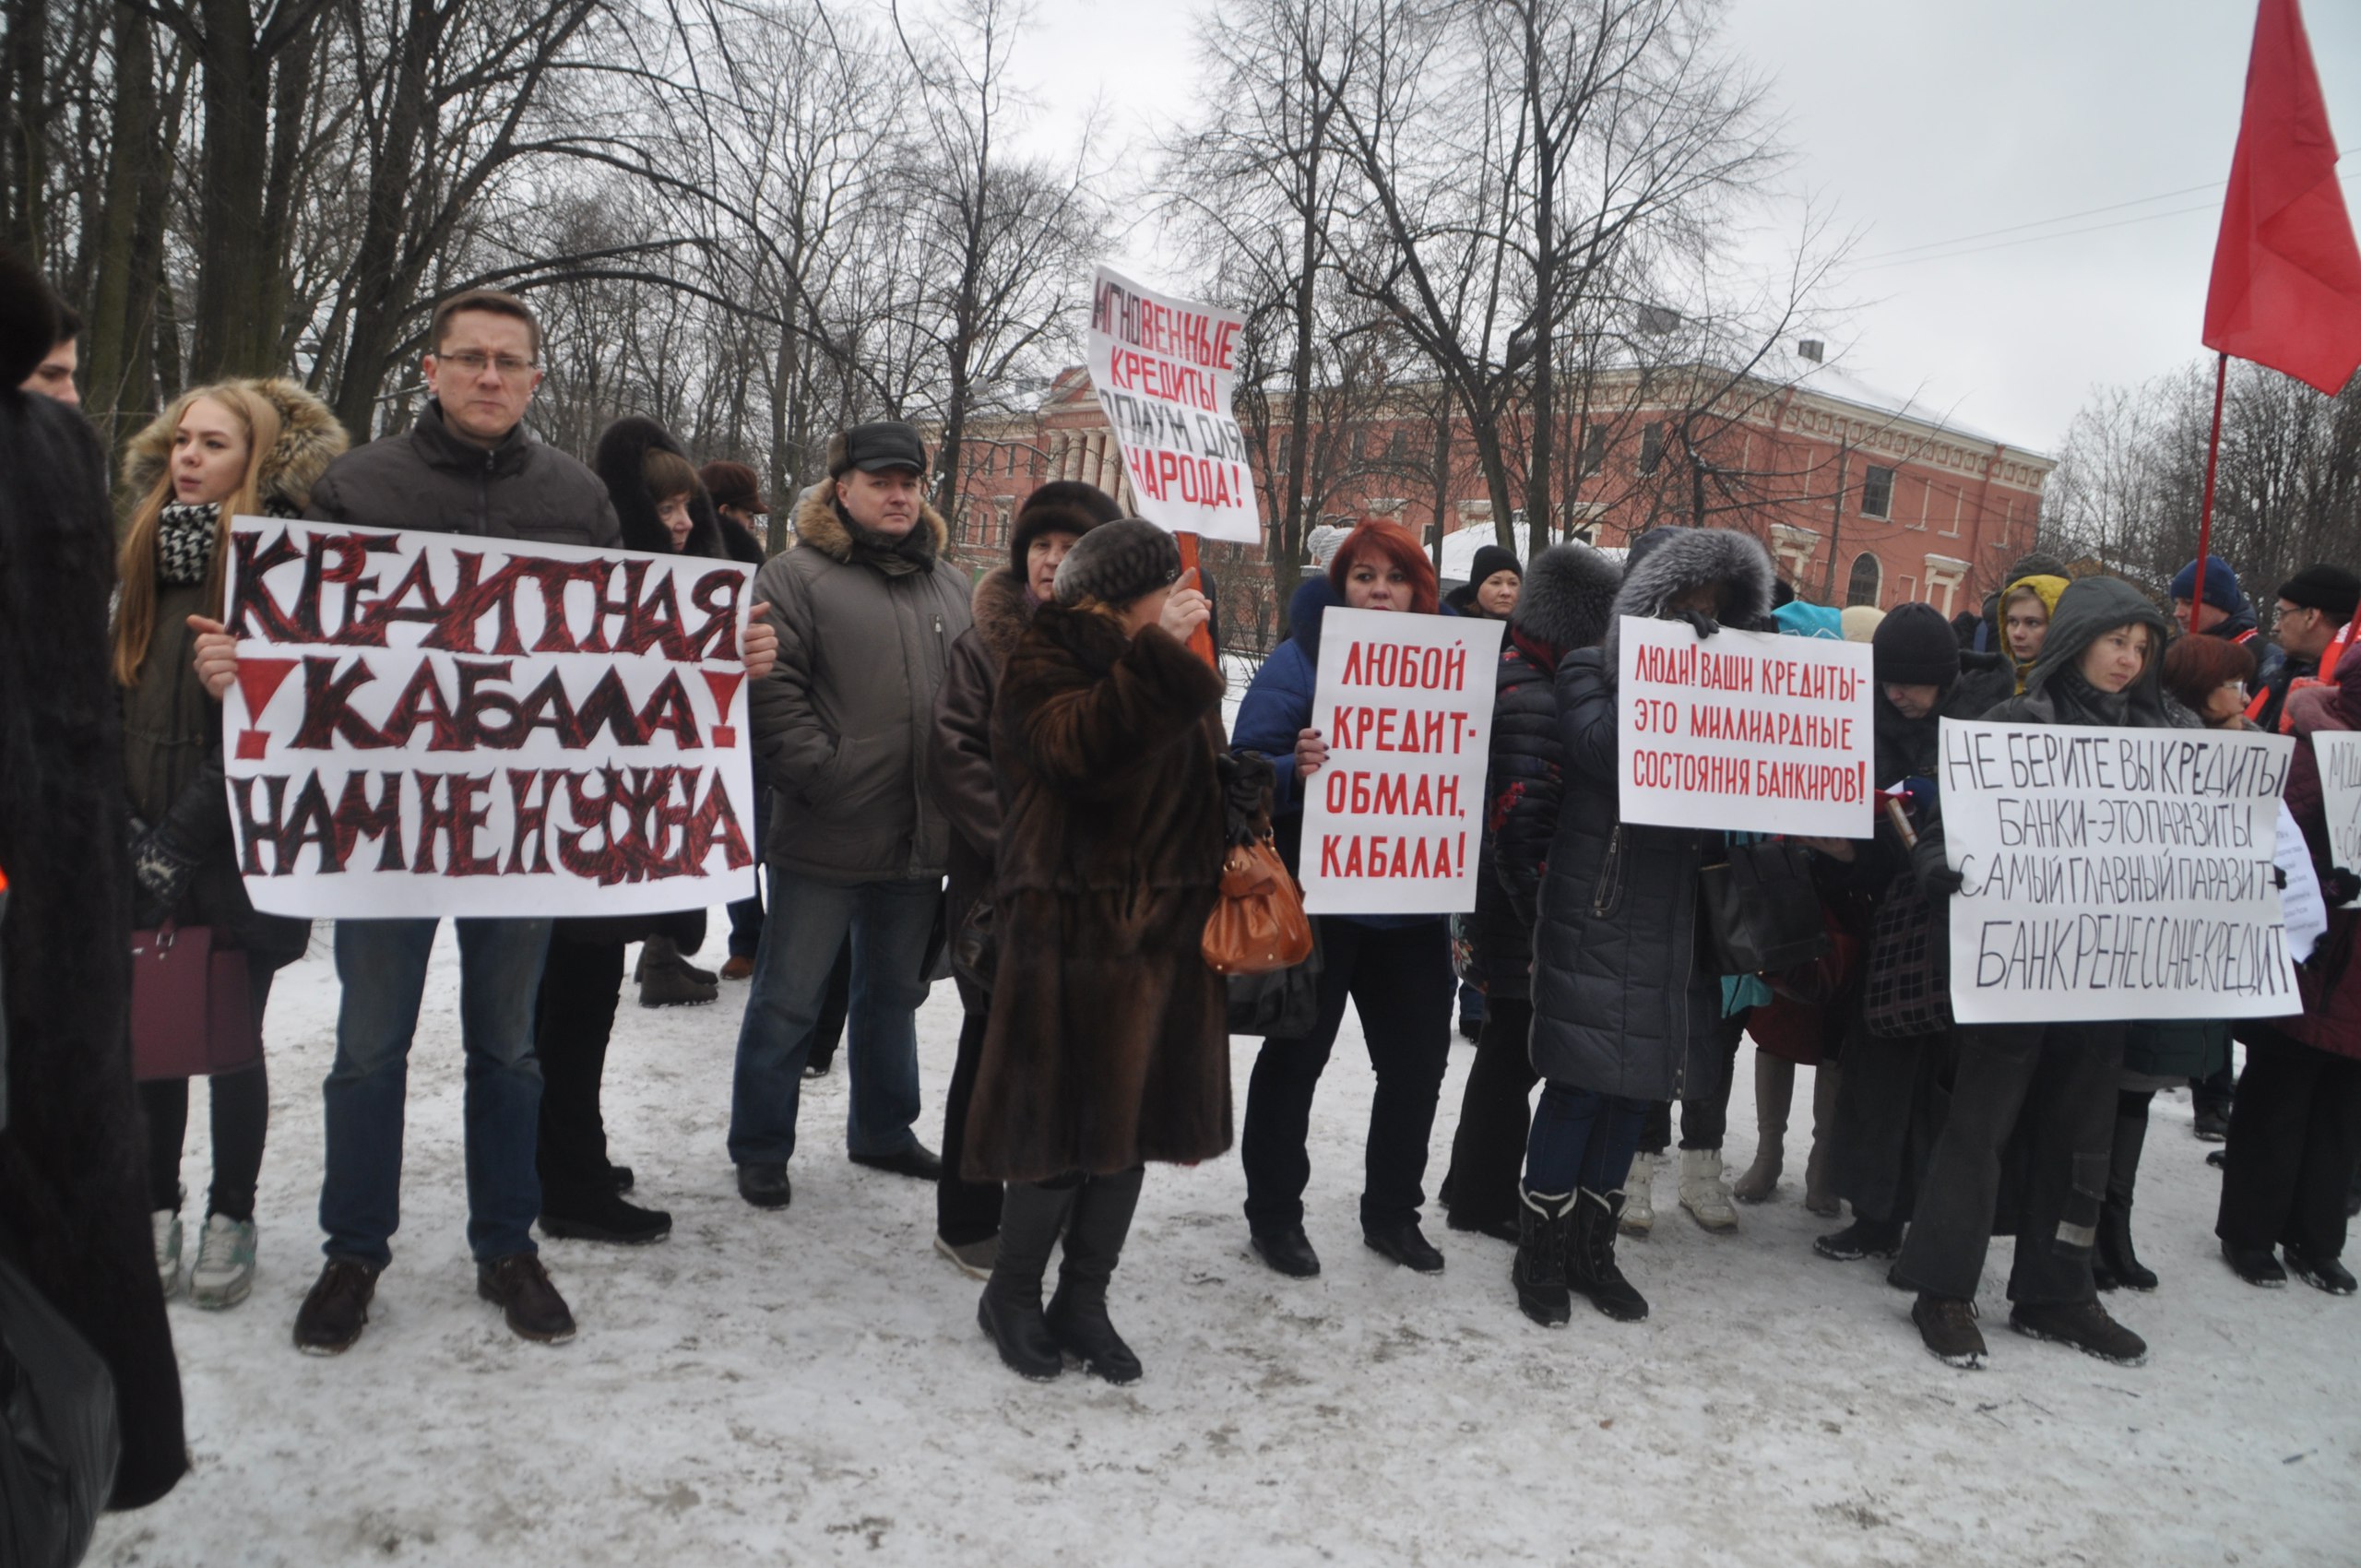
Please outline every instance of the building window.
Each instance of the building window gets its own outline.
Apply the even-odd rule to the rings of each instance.
[[[1871,466],[1867,469],[1862,489],[1861,514],[1867,517],[1884,518],[1890,517],[1895,472],[1892,468]]]
[[[1605,423],[1597,422],[1585,422],[1581,464],[1583,473],[1596,472],[1604,465],[1608,430]]]
[[[1639,460],[1639,472],[1643,475],[1652,475],[1657,471],[1661,462],[1664,446],[1664,425],[1660,422],[1649,422],[1643,427]]]
[[[1881,565],[1875,554],[1865,551],[1857,555],[1849,574],[1846,600],[1846,606],[1879,606],[1881,586]]]

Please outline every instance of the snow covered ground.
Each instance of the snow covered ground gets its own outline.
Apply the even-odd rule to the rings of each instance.
[[[615,1157],[637,1168],[640,1198],[674,1211],[672,1238],[644,1251],[550,1241],[542,1253],[583,1326],[567,1347],[524,1344],[476,1297],[464,1243],[455,963],[446,926],[411,1067],[405,1221],[365,1338],[341,1360],[303,1358],[288,1341],[293,1313],[316,1268],[321,1082],[331,1059],[335,984],[323,947],[281,977],[271,1015],[274,1121],[261,1202],[262,1272],[253,1299],[225,1314],[172,1303],[196,1469],[160,1506],[105,1522],[90,1561],[107,1565],[944,1563],[2235,1564],[2361,1562],[2361,1302],[2239,1285],[2213,1252],[2214,1191],[2184,1097],[2160,1097],[2142,1185],[2137,1238],[2163,1289],[2112,1301],[2153,1347],[2146,1369],[2117,1369],[2007,1332],[2000,1248],[1984,1292],[1990,1370],[1950,1372],[1926,1355],[1880,1266],[1819,1261],[1794,1181],[1726,1239],[1698,1231],[1660,1179],[1657,1234],[1623,1251],[1654,1316],[1620,1326],[1581,1306],[1571,1327],[1541,1330],[1515,1312],[1504,1244],[1429,1228],[1450,1259],[1443,1277],[1416,1277],[1362,1248],[1353,1216],[1370,1076],[1349,1019],[1316,1108],[1310,1229],[1327,1267],[1316,1281],[1284,1281],[1247,1253],[1237,1161],[1152,1170],[1114,1308],[1148,1375],[1122,1391],[1074,1373],[1039,1386],[1005,1372],[973,1322],[977,1287],[931,1253],[931,1190],[843,1159],[844,1069],[808,1088],[791,1209],[759,1213],[736,1198],[722,1141],[742,985],[711,1008],[648,1014],[626,1004],[609,1066],[607,1105]],[[938,1119],[959,1018],[946,984],[919,1019],[924,1086]],[[1455,1046],[1428,1182],[1439,1181],[1470,1051]],[[1751,1153],[1750,1075],[1742,1061],[1729,1156]],[[208,1170],[203,1114],[193,1115],[185,1182],[201,1194]],[[1253,1041],[1240,1041],[1233,1072],[1241,1112]]]

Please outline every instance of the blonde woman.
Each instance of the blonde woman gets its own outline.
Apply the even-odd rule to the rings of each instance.
[[[113,636],[113,672],[121,695],[125,787],[132,817],[135,925],[152,928],[166,920],[211,928],[216,944],[245,952],[257,1032],[274,971],[303,952],[308,925],[255,912],[239,880],[222,781],[219,711],[191,668],[189,615],[219,615],[223,598],[230,522],[237,515],[300,516],[313,482],[347,441],[327,408],[290,381],[225,383],[187,392],[132,442],[124,475],[136,502],[119,559],[120,595]],[[222,1309],[243,1300],[252,1287],[257,1245],[253,1209],[268,1113],[266,1073],[260,1064],[210,1080],[213,1180],[188,1288],[197,1306]],[[157,1079],[138,1086],[149,1139],[149,1183],[157,1266],[167,1297],[180,1288],[184,1243],[179,1176],[189,1096],[186,1079]]]

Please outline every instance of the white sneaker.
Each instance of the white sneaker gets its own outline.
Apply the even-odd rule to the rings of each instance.
[[[199,1307],[217,1310],[238,1304],[250,1293],[256,1267],[257,1233],[255,1225],[216,1214],[208,1216],[201,1235],[199,1251],[189,1278],[191,1300]]]
[[[1680,1206],[1689,1210],[1698,1224],[1710,1231],[1724,1232],[1736,1229],[1738,1217],[1722,1182],[1723,1164],[1719,1150],[1684,1150],[1681,1154],[1679,1190]]]
[[[1635,1237],[1645,1237],[1652,1230],[1654,1220],[1652,1184],[1656,1165],[1661,1156],[1643,1152],[1635,1154],[1624,1187],[1626,1200],[1619,1229],[1622,1233]]]
[[[176,1294],[180,1287],[184,1233],[181,1220],[176,1211],[167,1209],[151,1212],[151,1223],[157,1266],[163,1296],[168,1299]]]

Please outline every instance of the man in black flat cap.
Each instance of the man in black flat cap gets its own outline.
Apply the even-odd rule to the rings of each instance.
[[[2246,716],[2266,731],[2277,733],[2282,708],[2295,680],[2319,674],[2321,658],[2361,605],[2361,576],[2334,564],[2318,563],[2307,566],[2281,585],[2276,594],[2274,633],[2284,656],[2278,669],[2259,683]]]
[[[770,606],[780,646],[777,666],[749,687],[757,780],[773,795],[765,850],[773,904],[760,941],[738,1049],[729,1145],[742,1196],[761,1208],[787,1206],[801,1071],[833,967],[849,932],[857,956],[851,975],[849,1156],[856,1163],[932,1182],[941,1164],[915,1134],[920,1106],[913,1016],[930,989],[924,972],[949,850],[949,827],[925,780],[933,710],[952,643],[971,623],[967,578],[942,559],[948,526],[922,498],[928,455],[918,431],[896,421],[848,428],[830,445],[830,481],[809,492],[796,508],[796,543],[757,574],[757,602]]]

